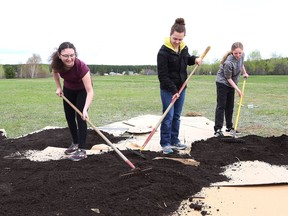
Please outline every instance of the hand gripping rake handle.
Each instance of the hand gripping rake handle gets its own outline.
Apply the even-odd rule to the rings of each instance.
[[[235,125],[234,130],[234,138],[236,135],[236,130],[238,126],[239,117],[240,115],[240,111],[242,104],[244,93],[244,92],[246,81],[247,78],[244,78],[242,89],[242,95],[241,95],[239,104],[237,113]]]
[[[92,122],[88,119],[85,120],[92,126],[92,127],[106,142],[109,146],[111,146],[118,155],[133,169],[137,168],[121,153],[113,144],[112,144],[98,128],[92,124]],[[83,114],[77,109],[78,108],[74,106],[64,95],[60,96],[78,113],[82,118]]]
[[[165,117],[170,110],[177,99],[178,98],[173,98],[170,104],[165,111],[159,120],[156,125],[151,132],[145,141],[140,150],[141,151],[143,150],[150,140],[154,134]],[[187,84],[189,80],[192,76],[198,67],[198,65],[196,65],[193,70],[185,81],[178,92],[179,96]],[[205,59],[204,58],[210,49],[212,47],[208,46],[205,51],[201,56],[201,59]]]

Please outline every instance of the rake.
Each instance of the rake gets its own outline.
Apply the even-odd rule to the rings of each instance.
[[[241,95],[238,107],[237,114],[236,118],[235,125],[233,132],[233,137],[231,138],[222,138],[221,140],[225,142],[239,143],[243,143],[245,141],[242,139],[236,139],[236,132],[238,125],[240,113],[241,108],[243,99],[244,93],[246,82],[247,77],[246,79],[245,77],[243,82],[242,89],[242,95]]]
[[[89,124],[97,133],[99,135],[103,138],[108,145],[112,147],[115,152],[124,160],[126,164],[128,164],[131,169],[131,171],[127,173],[120,175],[120,177],[122,176],[126,177],[127,176],[138,174],[142,173],[140,172],[145,172],[151,170],[152,168],[150,167],[142,169],[135,167],[133,163],[126,157],[122,154],[120,150],[114,146],[108,138],[88,119],[85,119],[85,121],[89,123]],[[83,115],[76,106],[73,105],[62,93],[61,97],[82,117],[83,117]]]
[[[177,97],[173,98],[171,102],[159,120],[156,125],[152,130],[148,137],[147,138],[144,143],[139,150],[135,150],[128,148],[127,149],[137,155],[143,158],[145,158],[145,155],[141,153],[149,142],[157,130],[159,126],[163,120],[174,104],[176,102],[177,98],[175,98]],[[200,65],[196,65],[188,77],[182,85],[179,91],[178,92],[179,96],[181,94],[187,84],[189,80],[192,76],[198,67]],[[212,47],[208,46],[203,54],[201,55],[201,59],[205,59],[204,58],[210,49]]]

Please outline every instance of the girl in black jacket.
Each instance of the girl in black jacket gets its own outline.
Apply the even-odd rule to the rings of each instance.
[[[182,150],[188,147],[184,144],[180,143],[179,137],[180,118],[185,99],[186,87],[182,90],[181,95],[178,92],[187,78],[187,66],[196,64],[201,65],[202,59],[188,53],[188,48],[183,41],[186,34],[185,22],[183,18],[177,18],[170,31],[170,36],[165,39],[164,43],[160,49],[157,56],[157,66],[158,76],[160,83],[160,90],[162,105],[162,111],[165,112],[172,100],[177,99],[170,110],[162,121],[160,129],[160,143],[164,154],[169,154],[173,153],[173,149]]]

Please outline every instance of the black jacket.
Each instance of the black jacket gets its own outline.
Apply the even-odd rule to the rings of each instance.
[[[178,53],[164,45],[163,44],[159,51],[157,57],[157,64],[158,78],[160,82],[160,88],[163,89],[170,91],[173,95],[177,93],[187,78],[187,65],[191,65],[195,64],[195,62],[196,56],[191,56],[188,52],[188,47],[185,45],[183,49]]]

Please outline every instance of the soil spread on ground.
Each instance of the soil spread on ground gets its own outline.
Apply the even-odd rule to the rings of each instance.
[[[229,165],[239,161],[252,161],[256,160],[266,162],[272,165],[288,165],[288,139],[287,135],[276,137],[261,137],[254,135],[241,137],[242,143],[228,142],[215,138],[193,142],[190,155],[173,154],[169,157],[193,158],[201,164],[197,166],[186,165],[180,162],[172,160],[152,160],[156,157],[163,157],[162,152],[143,151],[146,160],[128,150],[121,151],[138,169],[153,168],[145,172],[135,172],[125,177],[121,176],[132,171],[129,165],[114,151],[97,155],[92,155],[83,160],[76,162],[66,159],[37,162],[26,159],[6,159],[5,156],[10,155],[16,152],[20,153],[29,150],[42,150],[49,146],[67,148],[70,144],[68,128],[60,129],[51,129],[14,139],[0,138],[0,215],[11,216],[19,215],[40,216],[63,215],[76,216],[83,215],[87,216],[104,215],[114,216],[123,215],[127,216],[148,215],[168,215],[177,210],[182,201],[200,192],[203,187],[208,187],[211,183],[227,181],[227,177],[220,174],[223,170],[223,166]],[[105,143],[101,137],[93,130],[89,130],[87,140],[91,147],[96,144]],[[117,148],[117,143],[126,137],[118,137],[102,132]]]

